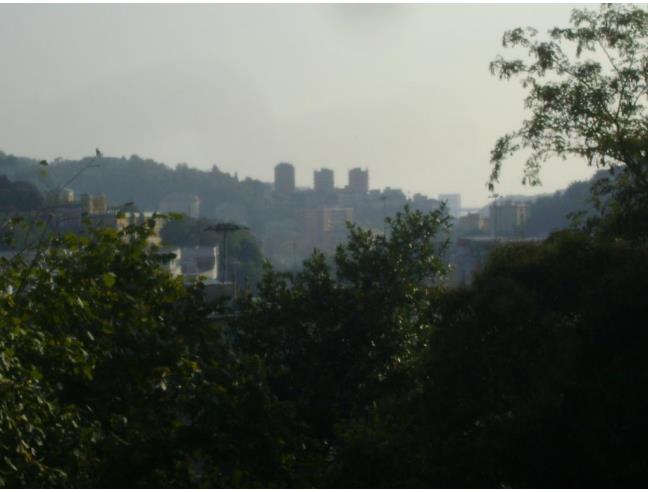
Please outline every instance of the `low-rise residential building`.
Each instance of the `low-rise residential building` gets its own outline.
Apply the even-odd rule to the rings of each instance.
[[[208,279],[217,280],[219,275],[219,250],[218,246],[209,247],[203,246],[198,246],[194,247],[182,247],[180,251],[180,264],[182,275],[186,278],[204,277]]]
[[[108,208],[108,202],[107,198],[105,194],[95,195],[90,195],[85,193],[80,196],[80,202],[83,209],[85,213],[92,214],[99,214],[106,213]]]

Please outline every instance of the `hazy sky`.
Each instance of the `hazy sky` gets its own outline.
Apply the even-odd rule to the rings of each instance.
[[[531,25],[542,30],[567,23],[572,5],[307,5],[0,5],[0,150],[36,158],[76,158],[91,154],[96,146],[111,156],[138,154],[173,166],[181,161],[204,169],[216,164],[225,171],[270,181],[275,163],[286,160],[296,165],[298,186],[311,186],[314,168],[333,167],[337,186],[345,186],[349,167],[369,167],[371,188],[391,186],[435,196],[439,193],[461,192],[465,206],[486,203],[489,151],[498,136],[517,127],[523,118],[523,91],[517,82],[501,82],[489,74],[488,63],[498,54],[506,54],[500,39],[506,28]],[[554,191],[593,173],[580,161],[548,163],[541,175],[545,186],[534,188],[521,186],[522,157],[506,165],[499,193],[530,193]]]

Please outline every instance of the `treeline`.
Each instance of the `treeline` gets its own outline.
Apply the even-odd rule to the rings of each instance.
[[[45,202],[42,194],[34,184],[24,181],[18,181],[14,182],[10,180],[5,176],[0,174],[0,212],[24,212],[41,208]]]
[[[135,155],[119,158],[100,156],[89,157],[78,160],[54,160],[44,169],[37,160],[7,155],[0,152],[0,175],[5,175],[14,180],[28,181],[36,185],[43,191],[60,186],[76,176],[70,186],[78,193],[100,194],[105,193],[111,205],[134,203],[141,211],[154,211],[159,209],[160,201],[175,192],[185,192],[200,196],[203,215],[218,218],[215,209],[224,204],[238,206],[248,218],[250,227],[258,228],[267,220],[268,208],[265,199],[269,186],[256,180],[248,179],[242,180],[221,171],[215,166],[210,171],[202,171],[180,163],[174,169],[150,159],[143,159]]]
[[[133,156],[129,158],[95,157],[82,159],[78,161],[53,161],[48,167],[46,173],[37,160],[17,157],[0,153],[0,175],[4,174],[12,178],[28,181],[39,186],[42,191],[53,188],[66,182],[91,163],[97,165],[84,170],[74,181],[73,188],[79,192],[94,194],[105,193],[111,204],[133,203],[142,210],[157,210],[162,199],[175,192],[193,193],[201,198],[201,216],[219,219],[224,206],[229,213],[234,208],[236,216],[244,217],[254,231],[263,231],[267,221],[287,218],[294,216],[294,210],[273,202],[269,197],[270,185],[249,178],[242,181],[215,168],[210,171],[203,171],[180,164],[174,169],[152,160]],[[568,226],[570,221],[569,215],[584,211],[590,212],[592,207],[589,201],[591,183],[601,175],[592,180],[574,183],[564,190],[550,195],[523,198],[531,202],[531,213],[526,228],[526,234],[535,237],[542,237]],[[382,211],[378,210],[372,219],[379,227],[383,218]]]
[[[648,341],[642,322],[648,314],[642,297],[648,282],[648,247],[633,242],[575,231],[561,232],[540,243],[500,246],[471,287],[448,291],[438,282],[447,272],[441,242],[449,223],[440,212],[425,213],[406,211],[389,221],[389,237],[354,227],[332,263],[316,252],[296,275],[266,270],[257,297],[241,299],[234,307],[204,304],[200,283],[187,287],[160,268],[161,256],[146,245],[150,223],[120,231],[94,230],[86,237],[51,237],[34,259],[0,260],[0,392],[0,481],[11,487],[430,487],[639,487],[648,483],[644,440]]]
[[[594,211],[590,198],[591,185],[603,176],[598,174],[588,181],[579,181],[571,184],[564,190],[558,191],[551,195],[542,195],[535,198],[530,205],[530,215],[525,227],[526,235],[533,237],[543,237],[555,231],[568,228],[573,220],[581,213],[589,215]]]

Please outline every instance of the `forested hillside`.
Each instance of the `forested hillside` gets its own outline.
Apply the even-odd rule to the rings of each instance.
[[[80,193],[86,192],[92,194],[105,193],[112,204],[133,203],[142,210],[157,210],[161,200],[174,192],[187,192],[199,196],[201,201],[201,216],[218,218],[216,207],[223,204],[236,205],[245,210],[245,215],[254,230],[260,231],[269,220],[281,219],[282,208],[277,204],[270,205],[268,198],[272,186],[249,178],[242,181],[215,168],[210,171],[203,171],[180,164],[174,169],[152,160],[132,156],[128,159],[107,157],[83,159],[79,161],[55,161],[49,165],[46,174],[36,159],[21,158],[0,153],[0,173],[15,179],[27,180],[45,190],[66,182],[88,164],[94,164],[76,178],[72,187]],[[588,201],[591,182],[577,182],[562,191],[550,195],[503,197],[508,199],[522,200],[531,202],[531,213],[527,228],[527,236],[542,237],[569,224],[568,214],[592,209]]]
[[[551,195],[542,195],[537,197],[531,202],[529,219],[525,226],[527,235],[531,237],[543,237],[555,231],[567,228],[571,224],[571,216],[582,212],[589,216],[593,211],[593,205],[590,198],[590,191],[592,184],[602,177],[606,173],[601,173],[594,176],[591,181],[574,182],[564,190],[555,193]]]
[[[65,183],[82,169],[88,167],[74,181],[71,187],[78,193],[100,194],[105,193],[110,203],[116,205],[132,202],[141,210],[152,211],[157,210],[162,199],[174,192],[188,192],[200,197],[202,210],[205,216],[214,216],[213,208],[224,203],[235,203],[245,208],[254,225],[263,222],[267,209],[264,205],[264,195],[270,187],[258,181],[248,179],[240,181],[235,177],[220,171],[215,167],[208,171],[201,171],[182,164],[172,168],[149,159],[142,159],[134,155],[129,158],[89,157],[76,161],[59,160],[51,162],[45,171],[37,160],[0,153],[0,175],[5,175],[12,179],[29,181],[35,184],[42,190],[50,189]]]
[[[37,209],[43,206],[44,200],[42,195],[36,186],[29,182],[22,181],[12,182],[5,176],[0,174],[0,211],[27,211]]]

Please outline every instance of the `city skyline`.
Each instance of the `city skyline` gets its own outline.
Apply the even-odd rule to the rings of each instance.
[[[467,206],[487,203],[490,151],[497,137],[517,127],[524,115],[520,85],[501,81],[489,74],[488,63],[504,51],[500,43],[504,30],[531,24],[542,30],[565,23],[572,5],[9,5],[0,5],[0,55],[5,63],[0,88],[0,149],[8,153],[43,158],[80,158],[97,145],[108,155],[138,155],[173,165],[183,162],[205,170],[213,165],[238,176],[272,181],[272,164],[285,160],[297,165],[296,186],[309,184],[314,169],[329,167],[339,173],[347,167],[371,167],[373,187],[392,187],[433,196],[449,191],[461,192]],[[541,174],[545,186],[534,188],[521,186],[523,155],[507,163],[497,193],[504,194],[553,192],[593,173],[579,161],[549,162]]]

